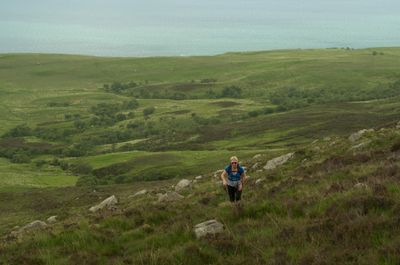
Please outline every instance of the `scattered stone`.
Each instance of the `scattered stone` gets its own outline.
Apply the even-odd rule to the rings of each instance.
[[[363,142],[359,144],[355,145],[350,148],[350,150],[354,150],[361,149],[365,147],[372,142],[369,140],[367,141]]]
[[[94,212],[96,212],[105,208],[109,209],[113,206],[118,203],[118,201],[114,194],[103,201],[99,204],[90,208],[89,211]]]
[[[337,142],[335,141],[332,142],[328,145],[331,146],[331,147],[337,144]]]
[[[197,176],[196,175],[195,180],[201,180],[203,178],[200,174],[199,176]]]
[[[259,173],[260,172],[262,172],[262,169],[258,169],[260,170],[255,171]]]
[[[191,187],[192,183],[191,181],[186,179],[183,179],[181,180],[177,183],[175,187],[175,191],[180,191],[186,188],[187,188]]]
[[[326,141],[330,141],[331,139],[331,137],[326,137],[322,140]]]
[[[220,169],[222,170],[218,170],[214,172],[214,178],[219,178],[220,176],[224,170],[225,169]]]
[[[36,230],[42,229],[48,227],[48,226],[45,222],[38,220],[36,220],[24,226],[18,230],[19,233],[27,231]]]
[[[396,129],[400,129],[400,122],[398,122],[396,126]]]
[[[312,149],[316,152],[320,152],[321,150],[322,149],[318,146],[316,146]]]
[[[194,228],[194,231],[198,239],[203,237],[207,235],[214,235],[223,232],[224,228],[223,224],[214,219],[212,219],[196,225]]]
[[[46,223],[52,224],[57,222],[57,216],[53,216],[49,217],[46,221],[48,222]]]
[[[259,166],[259,164],[261,163],[257,162],[251,167],[252,170],[256,170]]]
[[[257,179],[255,182],[256,186],[257,185],[263,184],[261,183],[265,180],[261,179]]]
[[[320,140],[317,139],[315,140],[310,144],[315,144]]]
[[[368,189],[368,185],[364,183],[358,183],[354,185],[354,188],[359,189]]]
[[[147,194],[149,192],[145,189],[141,190],[132,195],[131,195],[127,198],[132,198],[143,195]]]
[[[287,154],[286,154],[268,161],[266,165],[265,164],[264,169],[268,170],[272,170],[279,166],[284,164],[290,159],[294,156],[294,153],[289,153]]]
[[[171,202],[179,200],[184,198],[185,197],[181,195],[176,192],[172,191],[173,192],[168,192],[164,194],[159,193],[157,194],[158,198],[158,202]]]
[[[358,140],[366,133],[374,132],[374,129],[364,129],[362,130],[361,130],[357,132],[350,135],[348,139],[352,142],[354,142]]]
[[[257,159],[261,157],[263,155],[259,154],[257,154],[253,156],[253,159]]]

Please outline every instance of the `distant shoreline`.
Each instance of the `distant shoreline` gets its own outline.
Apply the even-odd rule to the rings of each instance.
[[[256,50],[240,51],[229,51],[222,53],[203,55],[151,55],[147,56],[145,55],[141,56],[135,55],[137,56],[131,55],[121,56],[103,55],[71,53],[63,53],[41,52],[0,52],[0,60],[1,56],[20,55],[33,55],[66,56],[93,57],[98,58],[179,58],[202,57],[214,57],[221,56],[229,54],[252,54],[274,52],[284,52],[307,51],[330,50],[368,50],[395,49],[400,49],[400,43],[399,46],[391,46],[367,47],[363,48],[341,47],[315,48],[311,48],[277,49]]]

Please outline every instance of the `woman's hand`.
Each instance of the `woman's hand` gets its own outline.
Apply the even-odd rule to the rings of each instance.
[[[238,191],[242,191],[243,187],[243,185],[241,181],[238,186]]]
[[[227,182],[224,178],[222,181],[223,186],[226,187],[227,186]]]

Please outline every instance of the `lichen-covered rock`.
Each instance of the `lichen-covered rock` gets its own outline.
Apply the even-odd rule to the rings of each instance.
[[[348,141],[354,142],[358,141],[363,135],[370,132],[374,132],[374,129],[364,129],[362,130],[361,130],[357,132],[350,135],[348,139],[350,140]]]
[[[194,232],[195,232],[197,238],[201,238],[207,235],[213,235],[224,232],[224,228],[223,224],[214,219],[210,220],[209,220],[196,225],[194,228]]]
[[[48,226],[45,222],[38,220],[36,220],[26,225],[19,229],[19,232],[23,232],[26,231],[42,229],[47,227]]]
[[[224,170],[222,169],[220,170],[218,170],[214,172],[214,178],[219,178]]]
[[[294,156],[294,153],[289,153],[284,155],[283,155],[270,160],[267,163],[264,167],[265,170],[272,170],[279,166],[284,164]]]
[[[90,208],[89,211],[94,212],[96,212],[103,209],[109,209],[113,206],[118,203],[118,201],[114,194],[103,201],[99,204]]]
[[[254,170],[256,170],[259,166],[259,162],[256,162],[256,163],[252,165],[251,169]]]
[[[255,182],[256,186],[257,185],[263,184],[261,183],[265,180],[261,179],[257,179]]]
[[[253,159],[257,159],[261,158],[262,155],[261,154],[257,154],[253,156]]]
[[[22,236],[26,233],[39,230],[44,229],[49,226],[44,222],[39,220],[36,220],[18,229],[11,232],[9,236],[10,239],[21,239]]]
[[[132,195],[128,196],[128,198],[132,198],[143,195],[147,194],[149,192],[145,189],[141,190]]]
[[[355,190],[356,189],[360,189],[363,190],[364,189],[368,189],[368,185],[364,183],[358,183],[354,185]]]
[[[57,222],[57,216],[52,216],[48,218],[46,219],[48,220],[46,220],[48,224],[52,224]]]
[[[372,142],[370,141],[366,141],[364,142],[363,142],[359,144],[355,145],[350,148],[350,150],[354,150],[361,149],[367,146]]]
[[[175,187],[175,191],[180,191],[186,188],[187,188],[191,187],[192,183],[191,181],[186,179],[183,179],[181,180],[177,183]]]
[[[159,193],[157,194],[158,198],[158,202],[171,202],[179,200],[184,198],[185,197],[181,195],[176,192],[172,191],[173,192],[168,192],[164,194]]]

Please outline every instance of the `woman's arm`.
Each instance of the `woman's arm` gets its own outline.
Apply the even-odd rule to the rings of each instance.
[[[228,175],[226,171],[227,170],[224,170],[221,175],[221,178],[224,186],[228,185],[227,184],[227,175]]]
[[[245,172],[244,171],[241,175],[241,181],[242,183],[246,182],[247,178],[247,176]]]

